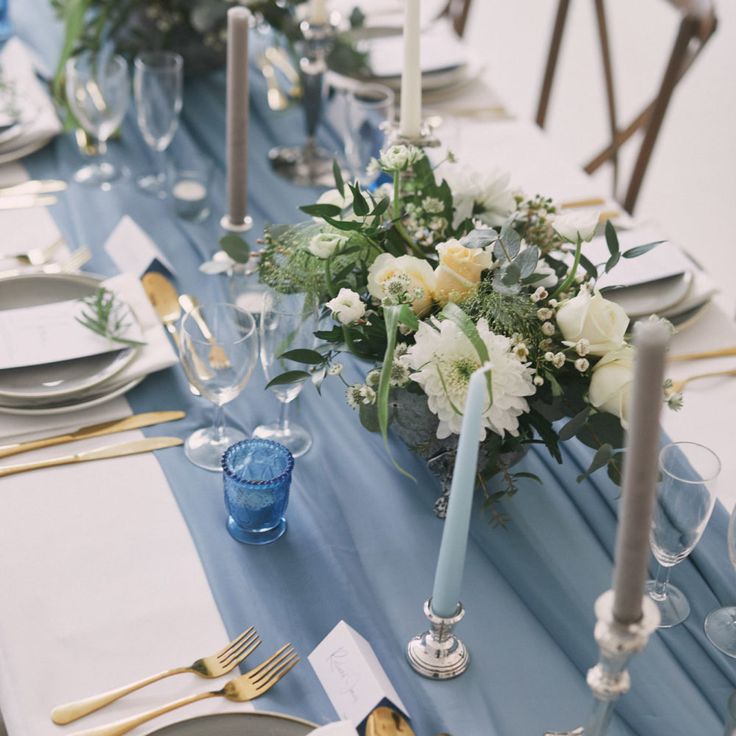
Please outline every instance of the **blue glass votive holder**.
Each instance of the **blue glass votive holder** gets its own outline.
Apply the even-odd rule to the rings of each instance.
[[[250,544],[265,544],[275,541],[286,531],[286,521],[284,516],[288,502],[294,459],[287,448],[274,441],[262,439],[249,439],[237,443],[228,448],[222,458],[225,503],[228,511],[227,530],[238,541]]]

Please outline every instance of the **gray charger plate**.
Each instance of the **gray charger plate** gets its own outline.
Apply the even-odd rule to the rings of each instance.
[[[198,717],[172,724],[150,734],[150,736],[305,736],[318,726],[305,720],[266,711],[260,712],[233,713],[215,714]]]
[[[32,408],[36,401],[45,403],[84,400],[86,392],[111,378],[126,366],[135,356],[136,348],[125,348],[108,353],[74,360],[0,371],[0,404],[16,408]],[[95,276],[79,274],[28,274],[2,280],[0,291],[0,310],[26,307],[78,299],[93,295],[99,289],[101,278]]]

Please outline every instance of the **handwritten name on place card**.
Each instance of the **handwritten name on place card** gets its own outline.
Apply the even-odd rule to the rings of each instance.
[[[111,352],[125,347],[97,334],[80,324],[76,319],[85,307],[78,301],[66,301],[49,304],[0,311],[0,370],[47,364]],[[134,340],[141,340],[141,329],[132,319],[124,337]]]
[[[307,658],[341,719],[349,720],[357,727],[382,700],[387,699],[407,715],[406,709],[368,642],[345,622],[341,620]]]

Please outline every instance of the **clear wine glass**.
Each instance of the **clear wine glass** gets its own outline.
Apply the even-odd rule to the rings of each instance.
[[[723,653],[736,658],[736,606],[725,606],[717,609],[709,613],[705,620],[704,628],[708,639]],[[729,557],[732,565],[736,567],[736,505],[730,515],[727,536],[727,541]]]
[[[86,132],[98,140],[98,159],[80,168],[74,175],[75,181],[83,184],[106,187],[120,176],[120,170],[105,159],[107,141],[122,123],[130,101],[130,83],[127,63],[121,56],[96,54],[89,51],[68,59],[65,66],[65,84],[66,98],[73,113]]]
[[[269,381],[286,371],[306,369],[304,364],[281,357],[287,351],[299,348],[313,349],[318,344],[314,333],[318,328],[319,317],[316,298],[301,293],[287,294],[272,292],[263,301],[259,330],[260,334],[260,359],[265,376]],[[289,420],[289,408],[304,386],[303,382],[272,386],[271,390],[281,403],[280,416],[277,422],[258,426],[253,433],[254,437],[276,441],[287,447],[295,458],[305,454],[313,444],[309,430]]]
[[[163,199],[167,194],[166,170],[164,153],[169,146],[177,129],[182,105],[183,58],[179,54],[163,51],[147,51],[137,54],[134,63],[134,92],[138,125],[145,142],[154,152],[156,167],[153,173],[143,175],[137,179],[138,186],[147,193]]]
[[[668,628],[683,622],[690,613],[690,606],[684,593],[669,583],[671,568],[687,557],[699,541],[710,518],[716,500],[715,489],[721,466],[718,456],[705,446],[691,442],[670,443],[661,450],[659,458],[660,479],[658,484],[656,501],[650,536],[651,547],[658,564],[656,579],[648,581],[646,588],[648,594],[659,608],[661,617],[660,628]]]
[[[189,381],[207,399],[216,406],[212,426],[196,430],[185,442],[185,452],[190,461],[200,467],[217,472],[221,471],[221,456],[228,447],[246,438],[242,432],[225,424],[224,405],[236,398],[247,384],[256,365],[258,353],[258,335],[255,321],[250,313],[233,305],[221,303],[197,306],[183,318],[180,330],[180,353],[182,365]]]

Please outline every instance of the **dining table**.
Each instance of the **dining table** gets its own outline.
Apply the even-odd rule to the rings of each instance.
[[[564,443],[560,465],[540,446],[532,444],[517,468],[542,480],[520,479],[518,493],[499,504],[506,521],[496,524],[478,497],[472,520],[462,594],[465,617],[456,630],[470,651],[470,668],[456,680],[434,681],[417,675],[406,660],[406,643],[427,627],[422,605],[430,594],[444,522],[432,510],[441,486],[424,461],[391,436],[392,457],[415,478],[398,473],[379,436],[363,429],[339,382],[327,380],[320,395],[308,385],[300,395],[294,414],[313,436],[312,450],[296,460],[287,515],[288,532],[273,545],[243,545],[227,534],[222,476],[193,466],[180,447],[147,454],[37,471],[0,479],[0,709],[8,736],[57,736],[122,718],[213,686],[189,673],[165,680],[129,696],[73,724],[58,727],[49,719],[52,708],[214,652],[250,625],[264,642],[245,664],[250,668],[290,641],[302,662],[270,691],[250,705],[215,698],[163,716],[133,731],[141,735],[194,716],[254,709],[283,713],[321,725],[339,718],[306,657],[340,621],[345,621],[368,641],[403,702],[417,736],[532,736],[582,725],[592,706],[585,673],[597,660],[594,602],[610,586],[620,489],[601,471],[579,481],[593,453],[575,438]],[[713,448],[722,460],[717,506],[699,546],[673,572],[672,581],[686,593],[693,609],[684,624],[654,633],[645,650],[631,661],[631,690],[618,701],[609,733],[619,736],[716,736],[729,727],[728,702],[736,687],[736,663],[709,643],[702,627],[708,611],[736,601],[736,577],[726,545],[727,517],[736,500],[736,473],[731,412],[736,404],[736,381],[717,378],[691,385],[681,412],[663,409],[663,440],[693,440]],[[94,189],[71,181],[81,155],[72,134],[64,134],[22,162],[28,177],[69,180],[68,189],[48,211],[66,242],[90,247],[93,257],[84,270],[109,277],[118,271],[103,244],[124,215],[134,220],[170,262],[175,286],[205,303],[230,299],[226,277],[202,274],[199,266],[218,250],[225,203],[225,75],[222,69],[187,77],[174,152],[181,162],[194,155],[214,162],[208,197],[213,213],[200,224],[179,219],[168,203],[138,191],[134,178],[152,162],[131,110],[108,154],[127,173],[108,189]],[[453,115],[456,98],[432,104],[442,144],[475,169],[508,168],[515,186],[558,199],[609,197],[603,184],[590,178],[533,123],[508,115]],[[268,109],[265,81],[253,64],[250,77],[249,212],[255,224],[246,237],[253,246],[267,224],[298,222],[301,206],[315,202],[322,190],[290,184],[272,172],[267,153],[275,145],[301,143],[305,131],[299,108],[276,114]],[[67,420],[82,425],[147,411],[184,409],[185,420],[122,434],[119,439],[172,434],[183,438],[209,421],[213,405],[192,393],[179,365],[152,375],[125,395]],[[36,54],[40,74],[52,73],[62,45],[61,27],[46,0],[27,0],[11,4],[16,35]],[[717,298],[694,324],[674,335],[671,352],[690,352],[736,344],[736,329],[727,299]],[[226,406],[229,422],[246,432],[277,415],[278,405],[258,368],[243,393]],[[25,438],[50,433],[42,418],[25,419],[0,414],[0,444],[14,433]],[[488,75],[462,90],[463,99],[486,105],[499,104]],[[329,124],[329,103],[319,142],[338,153],[342,127]],[[346,360],[346,379],[359,380],[373,366]],[[693,364],[672,363],[669,372],[675,379],[693,372]],[[697,364],[704,371],[728,367],[721,358]],[[110,444],[105,436],[77,443],[80,449]],[[46,448],[28,458],[54,457],[60,448]],[[697,242],[683,245],[697,261]]]

